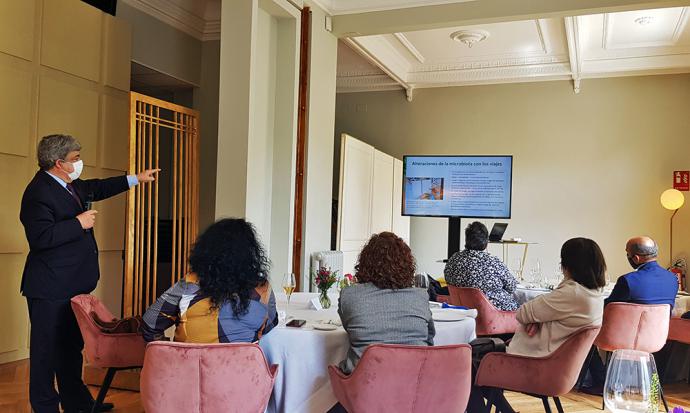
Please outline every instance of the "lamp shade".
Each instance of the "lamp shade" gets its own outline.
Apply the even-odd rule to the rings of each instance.
[[[675,189],[668,189],[661,194],[660,200],[663,207],[670,210],[676,210],[680,208],[684,203],[684,195],[679,191]]]

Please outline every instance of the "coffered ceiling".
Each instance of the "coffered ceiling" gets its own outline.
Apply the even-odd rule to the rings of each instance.
[[[690,72],[690,28],[687,24],[690,13],[689,7],[679,7],[570,17],[530,20],[346,38],[339,50],[338,90],[342,92],[404,88],[410,100],[417,88],[571,79],[576,93],[584,86],[586,78]]]

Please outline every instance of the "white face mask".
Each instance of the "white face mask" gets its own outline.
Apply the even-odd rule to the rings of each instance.
[[[69,178],[73,181],[77,179],[78,179],[82,172],[83,168],[83,162],[84,161],[81,160],[74,162],[71,163],[75,171],[68,173]]]

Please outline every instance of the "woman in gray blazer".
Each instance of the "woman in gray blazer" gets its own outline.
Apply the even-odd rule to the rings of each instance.
[[[350,343],[347,359],[340,363],[341,370],[348,374],[352,372],[367,346],[377,343],[416,345],[433,345],[435,330],[429,306],[427,289],[413,288],[415,264],[410,248],[401,238],[390,232],[383,232],[372,236],[361,252],[355,269],[358,283],[341,290],[338,311],[344,328],[348,334]]]

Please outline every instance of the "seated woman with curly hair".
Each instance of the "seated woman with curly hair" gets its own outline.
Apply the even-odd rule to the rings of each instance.
[[[271,330],[278,322],[274,295],[266,276],[269,266],[269,261],[263,248],[257,239],[253,226],[242,219],[223,219],[210,226],[198,239],[192,250],[189,261],[192,271],[164,293],[144,314],[142,331],[145,341],[164,339],[164,331],[172,325],[176,326],[174,341],[182,342],[205,343],[251,342],[256,341]]]
[[[372,236],[359,255],[359,260],[355,267],[358,284],[341,289],[338,312],[344,328],[349,336],[350,346],[346,359],[340,365],[341,370],[348,374],[352,372],[367,346],[374,343],[417,345],[433,345],[435,330],[429,306],[427,290],[413,287],[415,264],[410,248],[401,238],[390,232],[383,232]]]

